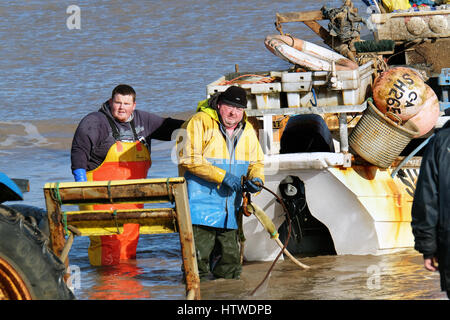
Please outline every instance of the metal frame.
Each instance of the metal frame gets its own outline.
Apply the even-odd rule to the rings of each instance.
[[[164,179],[115,180],[111,181],[48,183],[44,185],[44,193],[48,215],[50,234],[50,247],[56,255],[62,257],[64,262],[68,265],[67,253],[73,239],[72,233],[66,242],[65,235],[69,229],[76,229],[81,236],[92,235],[108,235],[117,233],[117,229],[127,222],[136,221],[142,226],[140,233],[152,234],[178,232],[180,238],[181,250],[186,282],[186,298],[200,300],[200,284],[190,212],[187,194],[187,185],[184,178],[177,177]],[[140,209],[107,211],[84,210],[65,212],[60,208],[64,205],[83,205],[115,203],[161,203],[170,202],[174,204],[175,208]]]
[[[328,106],[288,108],[272,109],[255,109],[245,110],[248,117],[263,117],[263,135],[261,143],[263,150],[266,155],[274,154],[273,127],[272,116],[281,115],[317,114],[334,113],[339,113],[339,131],[341,147],[341,152],[344,156],[344,167],[351,167],[351,155],[349,152],[347,117],[347,113],[356,113],[354,112],[362,113],[367,107],[367,102],[365,101],[360,105]]]

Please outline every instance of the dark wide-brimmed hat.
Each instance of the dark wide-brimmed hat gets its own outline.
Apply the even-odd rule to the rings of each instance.
[[[247,106],[247,101],[246,92],[243,88],[235,86],[232,86],[228,88],[227,87],[226,91],[222,92],[219,97],[218,100],[219,103],[222,102],[226,104],[234,106],[240,108],[246,108]]]

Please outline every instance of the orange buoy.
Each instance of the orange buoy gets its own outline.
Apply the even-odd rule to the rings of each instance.
[[[430,131],[435,125],[437,121],[440,114],[440,107],[438,98],[432,88],[425,84],[426,88],[426,99],[422,107],[419,112],[408,120],[407,123],[412,123],[420,130],[415,138],[420,137],[424,135]]]
[[[395,67],[384,72],[376,78],[373,87],[373,99],[376,107],[384,114],[389,113],[400,118],[402,121],[406,121],[418,113],[421,109],[424,103],[427,98],[426,93],[426,85],[422,78],[417,72],[412,69],[404,67]]]

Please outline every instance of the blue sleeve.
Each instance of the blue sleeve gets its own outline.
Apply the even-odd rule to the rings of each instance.
[[[76,182],[80,182],[87,181],[86,172],[86,170],[82,168],[77,169],[73,170],[73,175]]]

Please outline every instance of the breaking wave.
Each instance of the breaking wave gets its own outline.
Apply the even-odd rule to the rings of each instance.
[[[67,120],[55,119],[53,120],[31,121],[24,121],[16,123],[4,122],[0,122],[0,150],[7,150],[21,148],[45,148],[63,150],[70,149],[72,139],[76,126],[75,124],[67,123]]]

